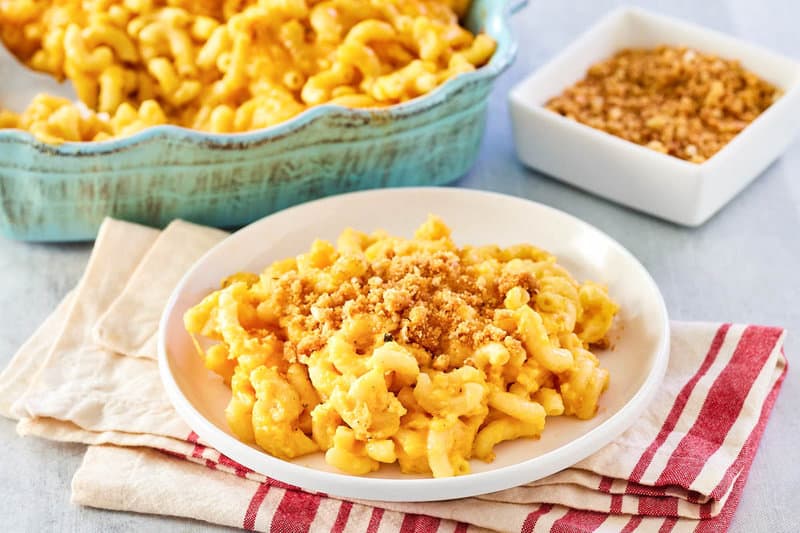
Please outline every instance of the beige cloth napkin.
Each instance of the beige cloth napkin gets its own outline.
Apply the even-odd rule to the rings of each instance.
[[[154,243],[113,302],[98,320],[92,332],[96,344],[116,353],[155,359],[157,352],[157,333],[162,307],[181,278],[201,255],[228,235],[223,231],[176,221]]]
[[[109,219],[103,225],[84,278],[18,353],[0,377],[0,414],[17,418],[19,434],[99,445],[90,449],[73,483],[75,501],[85,505],[191,517],[232,525],[256,527],[264,521],[277,524],[292,517],[280,508],[317,497],[277,484],[236,464],[201,443],[175,413],[160,385],[153,344],[161,311],[173,287],[188,267],[225,233],[176,220],[163,232]],[[574,525],[584,531],[596,529],[623,530],[633,521],[640,529],[670,524],[677,530],[694,530],[708,517],[726,518],[727,500],[738,498],[754,451],[753,436],[759,436],[785,370],[781,329],[740,326],[674,323],[672,339],[672,356],[667,378],[651,408],[636,425],[609,446],[574,467],[526,486],[479,498],[432,504],[379,504],[385,510],[377,520],[381,528],[395,520],[414,520],[418,531],[457,529],[454,519],[476,526],[505,530],[535,531]],[[727,402],[729,386],[746,387],[736,412],[728,415],[725,431],[711,436],[696,429],[706,423],[709,402]],[[358,513],[377,513],[370,507],[323,498],[316,502],[315,520],[331,522],[326,510],[347,511],[346,525],[359,524]],[[202,511],[198,504],[206,494],[218,494],[213,509]],[[435,517],[436,528],[415,517],[419,513]],[[731,376],[743,368],[748,378],[730,384]],[[715,447],[703,445],[709,437],[719,440]],[[179,460],[141,447],[166,451]]]
[[[306,518],[307,524],[289,523],[275,512],[290,499],[294,492],[282,487],[272,486],[265,492],[261,483],[244,479],[144,448],[130,449],[108,446],[93,446],[88,449],[84,463],[73,479],[72,488],[72,499],[75,503],[108,509],[158,514],[168,514],[261,531],[298,531],[303,524],[308,531],[336,531],[361,532],[369,530],[369,523],[379,522],[381,532],[401,531],[407,514],[400,512],[378,509],[371,506],[330,499],[320,500],[316,510]],[[440,523],[442,532],[467,531],[464,525],[459,530],[456,521],[419,517],[423,521]],[[256,493],[260,497],[259,512],[247,512]],[[474,533],[490,530],[470,525],[468,531]],[[114,475],[109,477],[109,468],[112,464]],[[346,513],[346,525],[342,518]],[[379,520],[372,519],[379,515]]]

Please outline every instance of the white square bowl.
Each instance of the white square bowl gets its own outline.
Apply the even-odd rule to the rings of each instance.
[[[523,163],[561,180],[598,195],[650,214],[687,226],[698,226],[707,220],[757,176],[786,149],[800,125],[800,65],[787,58],[712,30],[636,8],[622,8],[606,16],[557,56],[510,90],[510,105],[514,137],[518,156]],[[584,77],[589,67],[624,48],[654,47],[662,44],[689,47],[730,59],[738,59],[745,68],[780,88],[784,94],[719,152],[700,165],[660,153],[564,117],[543,107],[548,100]]]

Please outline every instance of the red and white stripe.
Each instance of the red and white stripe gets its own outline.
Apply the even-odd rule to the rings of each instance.
[[[728,385],[746,390],[751,380],[750,390],[741,402],[712,406],[709,412],[714,413],[716,426],[719,432],[714,435],[714,443],[719,442],[719,447],[708,456],[691,485],[690,489],[708,494],[710,488],[724,482],[726,475],[720,476],[720,472],[728,473],[727,467],[731,466],[731,459],[727,451],[733,449],[741,449],[758,424],[761,405],[765,390],[769,390],[776,369],[765,364],[767,359],[776,359],[779,354],[773,352],[780,349],[776,333],[757,332],[753,334],[764,347],[759,350],[750,350],[750,354],[758,355],[767,354],[763,363],[759,361],[761,368],[748,371],[752,366],[753,360],[748,360],[745,365],[740,365],[728,378]],[[719,417],[727,413],[726,422],[723,426]],[[745,416],[740,416],[743,410],[754,411]],[[755,379],[751,379],[755,373]]]
[[[720,446],[739,415],[744,401],[765,363],[783,333],[779,330],[749,326],[741,335],[728,363],[716,378],[703,402],[700,411],[693,418],[691,424],[683,424],[679,429],[688,428],[674,448],[673,452],[661,471],[655,483],[660,486],[667,485],[678,485],[689,488],[709,458]],[[739,390],[738,395],[732,393]]]
[[[670,455],[663,453],[663,450],[677,450],[682,436],[687,433],[694,424],[706,399],[705,393],[724,369],[733,355],[744,327],[723,325],[718,331],[713,340],[706,356],[696,372],[680,391],[658,435],[642,456],[629,477],[630,481],[650,486],[666,484],[656,482],[667,467]]]

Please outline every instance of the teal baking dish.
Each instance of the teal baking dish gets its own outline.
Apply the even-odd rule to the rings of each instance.
[[[109,216],[160,227],[177,218],[218,227],[240,226],[279,209],[327,195],[368,188],[445,184],[465,174],[475,161],[484,129],[488,97],[494,79],[510,65],[517,50],[508,25],[508,16],[526,2],[503,0],[475,0],[464,22],[472,31],[487,31],[499,44],[489,64],[477,71],[458,76],[423,97],[381,110],[358,110],[329,105],[315,107],[282,124],[254,132],[219,135],[172,126],[153,127],[126,138],[99,143],[68,143],[48,146],[20,130],[0,130],[0,231],[10,238],[31,241],[76,241],[93,239],[104,217]]]

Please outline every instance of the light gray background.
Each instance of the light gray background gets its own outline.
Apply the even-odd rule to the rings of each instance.
[[[623,2],[610,1],[535,1],[516,16],[513,23],[520,50],[515,64],[499,81],[492,96],[487,132],[477,165],[458,185],[507,193],[549,204],[584,219],[618,240],[643,262],[662,289],[672,319],[684,320],[733,321],[783,326],[790,331],[785,350],[791,365],[800,362],[800,188],[800,142],[795,141],[784,155],[715,217],[698,229],[686,229],[656,220],[583,193],[525,168],[515,159],[505,97],[510,87],[569,43],[592,22]],[[83,447],[16,437],[13,423],[0,418],[0,522],[4,531],[118,531],[141,530],[221,531],[225,529],[189,521],[80,508],[69,503],[70,481],[82,458]],[[800,387],[797,366],[791,366],[764,436],[731,529],[736,533],[800,531]],[[32,245],[0,240],[0,365],[4,364],[79,278],[89,255],[90,245]],[[800,59],[800,2],[792,0],[675,0],[667,2],[641,1],[634,3],[718,29]]]

